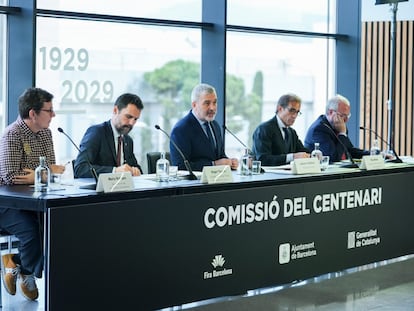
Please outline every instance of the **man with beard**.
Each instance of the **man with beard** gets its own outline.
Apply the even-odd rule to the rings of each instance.
[[[174,141],[181,150],[188,161],[192,169],[200,172],[204,166],[221,165],[229,165],[234,171],[238,166],[238,160],[234,158],[231,159],[227,157],[224,151],[224,143],[219,123],[214,120],[217,110],[217,95],[214,87],[203,83],[194,87],[191,94],[192,108],[186,116],[177,122],[171,133],[171,141]],[[185,171],[184,161],[175,146],[170,142],[170,151],[172,163]]]
[[[80,144],[80,152],[77,157],[74,166],[74,175],[78,178],[82,178],[93,177],[88,161],[92,164],[97,174],[103,173],[122,172],[130,172],[134,176],[138,176],[142,174],[142,169],[138,164],[135,156],[133,152],[133,141],[128,134],[131,130],[136,122],[139,118],[144,107],[140,98],[136,94],[125,93],[118,97],[114,105],[112,119],[105,122],[88,128]]]

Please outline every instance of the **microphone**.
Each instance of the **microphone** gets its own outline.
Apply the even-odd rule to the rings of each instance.
[[[341,167],[346,168],[359,168],[359,167],[355,162],[353,158],[349,152],[347,148],[343,143],[337,136],[335,132],[333,130],[328,124],[324,123],[322,124],[327,127],[334,135],[334,136],[344,149],[345,153],[347,157],[352,162],[349,164],[345,164],[341,165]]]
[[[250,154],[251,152],[250,148],[248,148],[235,134],[226,127],[227,126],[223,124],[223,126],[224,130],[225,130],[233,136],[241,145],[249,151]]]
[[[98,180],[98,176],[95,169],[90,162],[86,154],[86,160],[92,175],[97,183]],[[59,126],[58,131],[66,136],[72,144],[77,150],[79,153],[81,152],[79,148],[74,142],[68,134],[64,132],[62,128],[60,127]]]
[[[189,180],[197,180],[197,178],[193,172],[189,162],[186,158],[181,150],[171,138],[169,134],[165,131],[158,125],[154,125],[156,129],[161,131],[162,132],[167,136],[169,140],[173,145],[179,153],[184,162],[184,164],[186,168],[189,173],[189,177],[188,175]]]
[[[223,129],[225,130],[233,136],[244,148],[248,150],[248,153],[253,155],[254,156],[255,156],[250,148],[247,147],[246,144],[245,144],[231,131],[227,128],[225,124],[223,124]],[[260,173],[265,173],[265,171],[262,167],[260,170]]]
[[[368,131],[372,133],[389,147],[389,151],[390,150],[394,153],[395,157],[395,159],[391,160],[386,160],[386,162],[391,163],[403,163],[403,162],[399,157],[395,150],[394,150],[393,146],[389,145],[386,141],[373,130],[362,126],[359,126],[360,130]]]

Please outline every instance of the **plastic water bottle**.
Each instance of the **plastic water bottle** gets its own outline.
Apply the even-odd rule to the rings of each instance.
[[[374,139],[372,142],[371,148],[370,151],[370,155],[380,155],[381,153],[380,146],[379,148],[379,143],[378,139]]]
[[[314,145],[314,149],[311,153],[311,157],[316,157],[320,162],[322,159],[323,154],[322,152],[319,148],[319,146],[320,146],[318,142],[315,142]]]
[[[247,149],[245,149],[245,153],[242,157],[240,163],[240,174],[246,176],[251,175],[250,163],[250,159],[249,150]]]
[[[46,165],[46,157],[40,155],[39,160],[39,165],[35,170],[35,179],[34,181],[35,191],[40,192],[44,192],[48,191],[50,182],[50,171],[48,167]]]
[[[165,152],[162,152],[161,155],[160,159],[157,160],[156,165],[156,177],[157,181],[168,181],[169,179],[169,168],[170,164],[168,160],[165,157]]]

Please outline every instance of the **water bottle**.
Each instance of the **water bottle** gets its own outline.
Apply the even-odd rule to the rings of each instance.
[[[323,154],[322,152],[319,148],[319,146],[320,146],[318,142],[315,142],[314,145],[314,149],[311,153],[311,157],[316,157],[320,162],[322,159]]]
[[[247,149],[245,149],[245,153],[242,157],[240,163],[240,174],[246,176],[251,175],[250,163],[250,159],[249,150]]]
[[[39,160],[39,165],[35,170],[35,179],[34,181],[35,191],[40,192],[45,192],[48,190],[50,181],[50,171],[48,167],[46,165],[46,157],[40,155]]]
[[[381,153],[380,146],[379,148],[379,143],[378,139],[374,139],[372,142],[371,148],[370,151],[370,155],[380,155]]]
[[[161,155],[160,159],[157,160],[156,165],[156,177],[157,181],[168,181],[169,179],[169,168],[170,164],[168,160],[165,157],[165,152],[162,152]]]

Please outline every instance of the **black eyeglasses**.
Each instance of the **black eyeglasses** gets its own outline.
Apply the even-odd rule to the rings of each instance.
[[[287,107],[284,109],[287,109],[290,114],[297,114],[299,116],[303,113],[299,110],[297,110],[291,107]]]
[[[53,114],[54,112],[54,110],[52,109],[41,109],[41,111],[48,112],[49,114]]]

